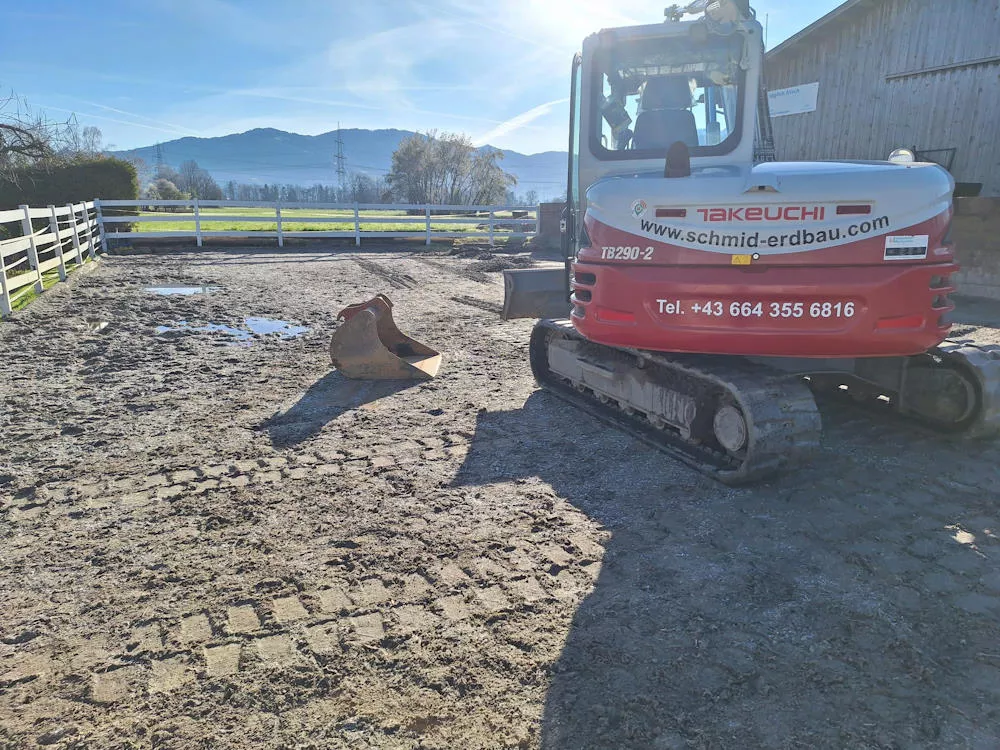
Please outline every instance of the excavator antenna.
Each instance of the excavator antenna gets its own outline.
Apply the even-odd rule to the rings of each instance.
[[[392,318],[392,302],[384,295],[379,294],[371,300],[346,307],[337,316],[345,322],[334,332],[330,345],[330,354],[334,366],[347,378],[371,380],[413,379],[430,379],[437,375],[442,358],[439,352],[401,333]]]

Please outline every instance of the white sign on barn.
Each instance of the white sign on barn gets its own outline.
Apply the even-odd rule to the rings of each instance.
[[[816,111],[817,105],[819,82],[802,85],[768,92],[769,108],[772,117],[777,117]]]

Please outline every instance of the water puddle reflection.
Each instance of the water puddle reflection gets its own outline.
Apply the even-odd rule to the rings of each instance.
[[[181,331],[186,331],[218,334],[231,338],[234,345],[250,345],[256,337],[274,335],[283,340],[296,338],[308,332],[309,328],[286,321],[262,317],[249,317],[244,320],[244,327],[236,327],[217,323],[196,324],[183,320],[155,327],[155,331],[159,334]]]
[[[145,287],[143,291],[154,293],[160,295],[183,295],[188,296],[198,294],[207,294],[219,291],[223,288],[219,286],[194,286],[172,285],[165,285],[163,286],[157,286]]]

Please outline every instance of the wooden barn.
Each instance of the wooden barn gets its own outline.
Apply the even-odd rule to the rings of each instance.
[[[777,157],[782,160],[835,159],[884,159],[896,147],[914,148],[924,160],[938,162],[950,170],[958,183],[957,195],[1000,196],[1000,0],[849,0],[769,52],[766,60]]]

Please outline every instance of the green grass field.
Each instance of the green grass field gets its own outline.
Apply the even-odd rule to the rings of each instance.
[[[273,211],[267,207],[248,208],[207,208],[200,211],[202,231],[277,232],[277,221],[246,221],[244,217],[266,217]],[[354,216],[351,210],[311,209],[282,209],[282,229],[286,232],[315,231],[354,231]],[[407,216],[404,210],[362,210],[360,217],[361,232],[422,232],[426,230],[425,219],[420,216]],[[171,213],[142,211],[139,216],[171,217],[166,221],[137,222],[134,227],[135,232],[195,231],[194,213]],[[457,213],[432,217],[431,232],[480,232],[488,230],[478,228],[477,224],[488,224],[488,217],[484,215],[475,216],[470,213]],[[463,224],[435,221],[435,219],[451,219],[456,218],[476,218],[476,223]],[[365,218],[396,217],[409,220],[396,222],[365,222]],[[501,212],[494,217],[497,222],[512,218],[510,212]],[[331,221],[315,222],[296,221],[296,218],[327,218]],[[227,220],[203,220],[210,216],[227,217]],[[505,233],[510,230],[497,228],[496,233]]]
[[[14,311],[22,309],[40,296],[33,284],[17,290],[11,294],[11,306]],[[43,292],[56,284],[60,281],[58,269],[52,269],[42,274],[42,280]],[[70,274],[79,269],[80,265],[66,258],[66,266],[67,274]],[[84,256],[84,264],[92,262],[87,256]]]

